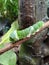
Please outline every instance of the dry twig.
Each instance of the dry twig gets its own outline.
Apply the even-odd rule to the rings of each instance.
[[[33,36],[27,37],[14,43],[13,44],[11,43],[4,48],[2,49],[0,49],[0,55],[9,50],[13,48],[18,46],[24,42],[28,40],[32,37],[38,34],[43,30],[44,30],[44,29],[49,27],[49,21],[45,23],[43,27],[41,27],[39,31],[34,34]]]

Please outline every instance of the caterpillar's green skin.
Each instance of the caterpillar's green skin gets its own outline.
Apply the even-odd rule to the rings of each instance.
[[[44,22],[42,21],[40,21],[33,25],[23,30],[16,30],[18,29],[14,27],[18,27],[16,26],[17,24],[16,23],[17,21],[13,23],[12,26],[8,32],[2,37],[2,41],[0,43],[1,44],[12,42],[22,39],[28,36],[29,38],[29,36],[34,34],[36,32],[43,26]]]
[[[30,35],[34,35],[34,33],[35,33],[43,26],[44,22],[42,21],[40,21],[35,24],[23,30],[18,31],[20,30],[17,31],[16,29],[10,36],[10,38],[15,41],[18,40],[22,39],[26,37],[29,37]]]

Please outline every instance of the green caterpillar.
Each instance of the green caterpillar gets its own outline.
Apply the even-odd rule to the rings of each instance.
[[[30,35],[34,35],[38,30],[39,32],[39,29],[43,26],[44,22],[42,21],[40,21],[35,24],[23,30],[18,31],[20,30],[15,30],[10,36],[11,40],[16,41],[22,39],[26,37],[30,37]]]
[[[11,32],[9,36],[9,37],[6,37],[3,41],[2,40],[0,44],[5,43],[7,43],[5,42],[9,39],[8,43],[9,42],[12,42],[17,41],[26,37],[30,37],[28,36],[33,35],[44,25],[44,22],[42,21],[40,21],[35,24],[23,30],[18,30],[16,29]],[[5,34],[5,36],[7,36],[9,35]],[[8,32],[7,31],[7,33],[8,33]]]

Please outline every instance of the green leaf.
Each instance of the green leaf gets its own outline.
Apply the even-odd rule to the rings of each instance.
[[[4,53],[1,55],[0,56],[0,64],[7,65],[16,65],[17,59],[17,55],[12,51],[14,50],[9,50],[11,51],[8,51]],[[0,49],[1,49],[6,46],[3,44],[1,46],[0,44]]]
[[[18,27],[18,21],[17,20],[13,22],[9,31],[2,37],[2,42],[1,40],[0,44],[8,43],[11,42],[9,38],[10,34],[15,30],[18,29],[19,25]]]
[[[8,51],[1,55],[0,55],[0,64],[3,64],[3,65],[16,65],[17,57],[16,54],[12,50]],[[16,21],[13,23],[12,24],[10,30],[2,37],[2,40],[1,43],[3,43],[3,44],[0,45],[0,48],[2,48],[5,47],[4,43],[6,43],[6,42],[10,42],[9,37],[11,33],[12,33],[15,29],[18,29],[18,22]],[[4,42],[4,43],[3,42]]]
[[[7,65],[16,65],[17,57],[15,53],[11,50],[4,53],[5,54],[0,55],[0,64]]]
[[[0,0],[0,14],[4,17],[8,18],[12,20],[13,20],[14,17],[17,16],[18,16],[18,0]],[[11,18],[12,18],[12,19],[11,19]]]

